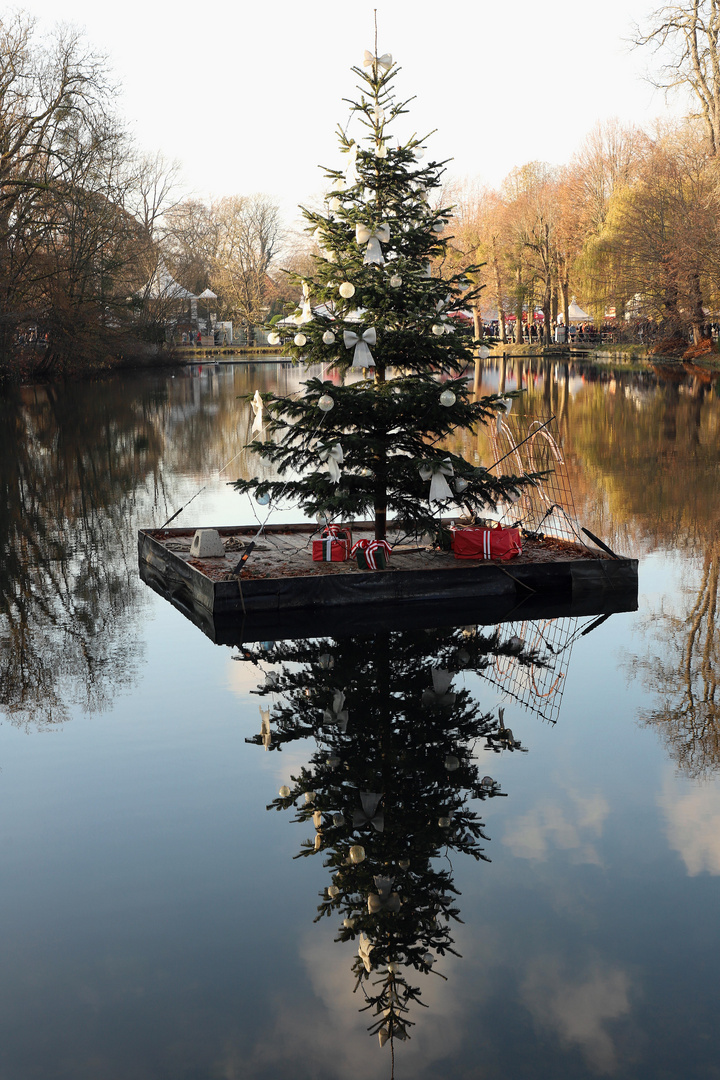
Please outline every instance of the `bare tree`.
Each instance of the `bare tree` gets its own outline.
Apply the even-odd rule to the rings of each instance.
[[[697,99],[707,138],[714,156],[720,152],[720,0],[691,0],[684,4],[670,4],[657,9],[649,20],[647,29],[636,28],[635,41],[636,46],[650,46],[665,59],[653,81],[654,85],[669,91],[678,89],[690,92]]]

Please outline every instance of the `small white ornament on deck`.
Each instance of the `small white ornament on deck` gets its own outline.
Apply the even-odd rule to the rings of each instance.
[[[323,394],[318,401],[318,406],[322,412],[329,412],[335,405],[334,399],[329,394]]]
[[[322,338],[323,343],[327,345],[331,345],[335,343],[335,336],[333,332],[329,330],[326,330],[323,335]]]
[[[392,288],[398,288],[402,286],[403,278],[398,274],[393,274],[390,279],[389,283]]]
[[[279,795],[284,798],[290,797],[290,788],[286,785],[282,785],[279,790]]]
[[[433,324],[431,328],[432,332],[435,336],[442,336],[444,333],[444,327],[439,324]]]
[[[307,341],[306,335],[299,333],[294,336],[294,345],[301,347],[305,345]]]
[[[343,298],[348,299],[353,297],[355,293],[355,287],[350,281],[343,281],[339,287],[339,293]]]
[[[446,407],[450,407],[454,405],[456,401],[456,395],[451,390],[447,389],[440,394],[440,404]]]
[[[271,345],[276,345],[280,343],[280,336],[277,332],[273,331],[268,334],[268,343]]]
[[[200,529],[195,532],[190,549],[190,556],[197,558],[205,558],[224,557],[225,551],[222,540],[217,530],[211,529]]]

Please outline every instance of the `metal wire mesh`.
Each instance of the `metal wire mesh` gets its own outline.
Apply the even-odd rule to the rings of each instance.
[[[496,656],[491,667],[481,673],[482,677],[493,685],[510,701],[521,706],[551,724],[556,723],[560,710],[573,644],[582,628],[578,631],[578,617],[563,617],[555,619],[504,623],[498,627],[503,641],[518,643],[519,656]],[[526,659],[536,655],[537,661]]]
[[[549,420],[526,415],[508,414],[496,425],[490,425],[490,441],[494,461],[505,460],[495,473],[505,471],[519,474],[533,472],[548,472],[547,480],[536,487],[525,489],[519,500],[505,511],[501,519],[505,523],[521,522],[525,529],[561,539],[575,541],[582,539],[560,435],[554,417]]]

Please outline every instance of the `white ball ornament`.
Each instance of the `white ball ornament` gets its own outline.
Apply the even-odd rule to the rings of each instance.
[[[331,345],[335,343],[335,335],[330,330],[326,330],[323,335],[322,338],[323,343],[327,345]]]
[[[255,500],[259,506],[267,506],[270,502],[270,494],[266,492],[256,495]]]
[[[432,227],[434,232],[438,233],[438,234],[443,232],[445,228],[445,222],[441,221],[437,221]]]
[[[333,825],[337,827],[344,825],[344,817],[340,812],[333,814],[332,821]]]
[[[457,477],[455,481],[454,486],[457,494],[461,494],[467,489],[468,485],[468,481],[461,477]]]
[[[272,332],[268,334],[268,343],[272,345],[276,345],[280,343],[280,335],[276,332]]]
[[[451,390],[447,389],[440,394],[440,404],[446,407],[450,407],[454,405],[456,401],[456,395]]]
[[[377,158],[383,159],[387,158],[388,154],[387,145],[383,144],[376,147],[375,154]]]
[[[431,328],[433,334],[438,337],[444,335],[444,326],[437,324],[433,324]]]
[[[301,347],[305,345],[307,341],[306,335],[299,333],[294,336],[294,341],[295,345]]]
[[[354,285],[351,282],[345,281],[339,285],[339,293],[343,298],[348,299],[354,296],[356,290]]]
[[[341,207],[341,201],[336,197],[334,197],[329,200],[328,204],[329,208],[332,212],[338,212]]]
[[[329,897],[334,899],[336,897],[340,894],[340,887],[333,885],[328,888],[328,893]]]
[[[399,274],[395,274],[391,276],[389,283],[392,288],[399,288],[402,284],[402,278]]]
[[[318,407],[324,412],[329,412],[335,405],[334,399],[329,394],[323,394],[318,401]]]
[[[353,845],[349,851],[349,856],[351,863],[358,864],[364,861],[366,857],[365,849],[360,845]]]
[[[425,150],[421,147],[417,147],[415,150],[415,156],[416,160],[422,160],[425,155]]]
[[[279,795],[284,798],[287,798],[290,794],[290,789],[287,785],[283,785],[279,790]]]
[[[398,861],[398,865],[400,869],[405,871],[409,869],[410,865],[410,859],[402,859]]]
[[[387,964],[387,969],[390,974],[396,974],[399,970],[399,963],[392,961]]]
[[[445,768],[448,771],[454,771],[458,769],[460,765],[459,759],[454,755],[447,755],[444,762]]]
[[[448,816],[443,816],[438,819],[438,825],[442,828],[446,829],[450,827],[451,823],[451,818]]]
[[[488,358],[490,354],[490,350],[485,345],[478,347],[478,357],[483,360]]]

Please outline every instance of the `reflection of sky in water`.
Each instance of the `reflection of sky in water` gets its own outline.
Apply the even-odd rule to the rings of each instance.
[[[334,1080],[389,1076],[389,1052],[368,1039],[350,971],[353,948],[333,943],[336,919],[313,925],[319,893],[330,881],[319,857],[291,861],[308,830],[264,809],[282,783],[306,762],[314,744],[306,739],[274,755],[244,742],[259,730],[258,699],[249,693],[262,678],[211,643],[176,611],[145,589],[123,633],[145,647],[132,680],[120,686],[102,714],[69,703],[67,721],[55,727],[0,725],[0,1076],[28,1080],[195,1080],[275,1077],[280,1073]],[[642,563],[640,611],[615,616],[574,644],[558,723],[553,727],[510,705],[505,717],[530,753],[494,755],[477,748],[481,769],[491,773],[509,796],[482,805],[491,865],[452,856],[462,919],[455,938],[460,954],[437,964],[449,981],[427,976],[411,1042],[396,1047],[396,1076],[551,1077],[693,1078],[713,1076],[717,1060],[717,879],[720,874],[720,786],[714,773],[698,782],[678,773],[659,734],[638,720],[654,695],[631,658],[659,653],[645,628],[655,613],[686,610],[685,588],[699,575],[697,560],[654,553]],[[163,467],[169,502],[175,510],[206,478],[201,465],[214,428],[181,451],[172,418],[164,417],[168,438]],[[178,524],[230,524],[241,516],[238,497],[215,478]],[[220,372],[218,425],[239,390]],[[494,689],[470,674],[466,681],[487,709],[499,699]]]

